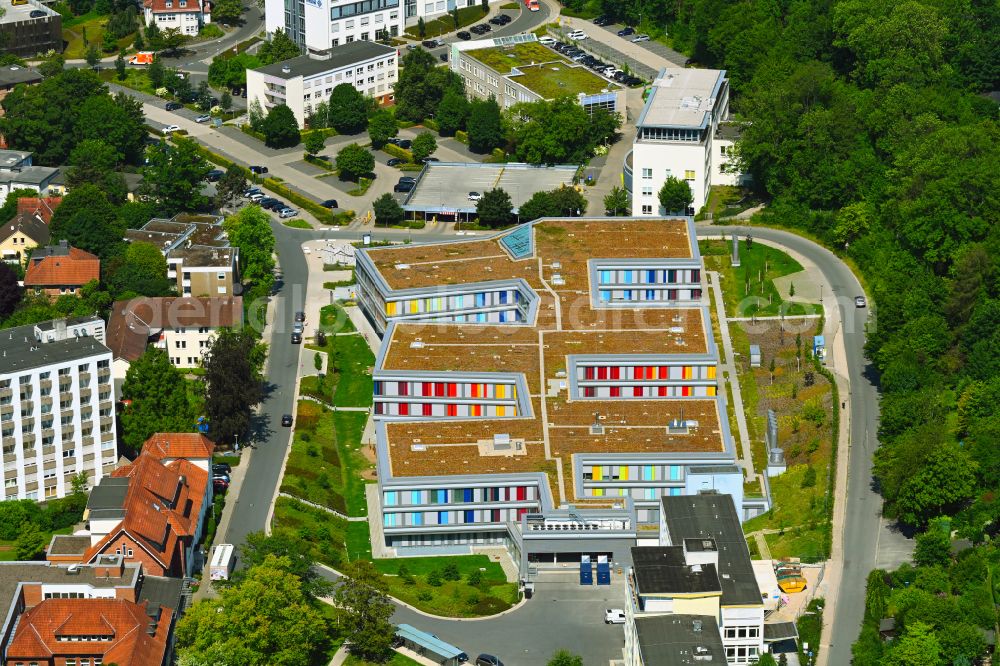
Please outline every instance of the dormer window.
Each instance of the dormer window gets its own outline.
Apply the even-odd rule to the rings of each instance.
[[[186,0],[180,0],[179,5],[180,8],[184,8],[188,5],[187,4]]]
[[[172,8],[173,4],[172,0],[166,0],[165,5],[166,8],[168,9]]]

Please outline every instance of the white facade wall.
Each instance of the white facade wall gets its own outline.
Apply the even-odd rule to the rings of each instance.
[[[155,345],[166,352],[172,364],[178,368],[191,368],[200,367],[204,354],[208,351],[211,341],[218,334],[218,329],[210,327],[189,327],[191,328],[165,329],[161,332],[160,339]]]
[[[345,1],[333,0],[265,0],[265,26],[268,34],[282,29],[295,41],[308,51],[315,52],[323,51],[335,46],[356,41],[376,41],[383,31],[390,37],[402,35],[404,28],[403,8],[400,0],[368,0],[370,4],[362,4],[355,0]]]
[[[705,203],[712,182],[710,174],[711,166],[711,139],[704,143],[657,143],[637,141],[633,147],[633,216],[661,216],[673,211],[664,211],[659,204],[658,193],[666,179],[671,176],[687,181],[694,197],[693,206],[696,211]]]
[[[178,29],[183,35],[196,36],[202,26],[211,22],[211,14],[203,12],[199,0],[167,0],[167,6],[174,11],[156,11],[151,7],[145,7],[144,14],[146,25],[152,25],[154,22],[161,31],[173,28]],[[189,9],[189,11],[180,11],[180,9]]]

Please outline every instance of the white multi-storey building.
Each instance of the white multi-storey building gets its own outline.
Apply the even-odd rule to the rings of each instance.
[[[105,345],[105,324],[99,317],[59,320],[0,330],[0,422],[4,469],[3,499],[52,499],[70,494],[73,476],[84,471],[91,485],[112,469],[117,458],[114,398],[111,376],[112,353]]]
[[[653,83],[637,124],[633,148],[626,158],[624,166],[624,181],[632,196],[632,214],[638,216],[652,216],[685,211],[664,211],[659,203],[658,194],[666,179],[672,176],[687,182],[692,191],[693,203],[687,214],[693,214],[706,203],[711,185],[734,185],[742,183],[746,178],[732,166],[732,153],[735,137],[735,127],[725,124],[729,116],[729,84],[725,71],[704,69],[664,68]]]
[[[398,66],[398,53],[395,48],[368,41],[356,41],[333,47],[324,52],[301,56],[256,69],[247,71],[247,97],[250,102],[258,101],[265,112],[278,105],[285,103],[292,111],[301,129],[317,104],[329,100],[334,87],[346,83],[352,85],[361,93],[374,99],[381,104],[387,104],[393,100],[393,88],[397,80]]]

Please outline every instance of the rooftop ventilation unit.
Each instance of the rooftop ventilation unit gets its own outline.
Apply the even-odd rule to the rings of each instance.
[[[561,274],[553,274],[551,281],[554,286],[562,286],[566,284]]]
[[[410,268],[409,264],[402,263],[398,263],[393,267],[397,270],[405,270]]]
[[[423,342],[418,340],[414,341],[410,343],[410,348],[413,349],[421,349],[425,346]]]
[[[428,450],[426,446],[427,445],[414,443],[415,444],[411,444],[411,451],[420,452]]]

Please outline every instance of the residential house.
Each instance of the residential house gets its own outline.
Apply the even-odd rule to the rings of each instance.
[[[121,555],[127,563],[140,563],[145,571],[153,575],[186,577],[195,574],[195,549],[201,538],[207,512],[212,503],[212,490],[208,472],[202,465],[183,458],[173,458],[169,447],[152,447],[144,450],[134,462],[116,469],[91,491],[85,515],[89,529],[89,544],[78,544],[75,550],[68,548],[53,557],[64,562],[74,560],[89,565],[106,555]],[[206,447],[191,447],[197,456],[203,456]]]
[[[155,433],[143,445],[143,450],[157,457],[163,464],[168,465],[177,460],[183,459],[203,469],[206,473],[210,471],[211,461],[215,446],[211,439],[199,433]]]
[[[211,23],[211,2],[207,0],[143,0],[145,22],[147,26],[155,24],[162,31],[174,28],[184,35],[191,36],[196,36],[204,25]]]
[[[243,297],[200,297],[185,296],[181,297],[145,297],[115,302],[112,307],[108,327],[108,343],[115,356],[114,375],[123,379],[129,364],[139,358],[150,344],[166,351],[173,365],[183,369],[199,367],[214,338],[222,328],[240,327],[243,323]]]
[[[67,241],[62,240],[57,244],[38,249],[33,252],[25,274],[24,285],[26,289],[33,289],[36,294],[45,294],[52,299],[62,295],[78,295],[82,287],[91,281],[100,279],[100,261],[97,256],[83,250],[70,246]]]
[[[46,245],[50,240],[49,225],[54,211],[62,199],[58,197],[23,197],[18,200],[18,212],[10,222],[0,229],[0,256],[4,261],[22,263],[26,258],[26,252],[37,247]]]
[[[43,78],[38,70],[32,68],[15,65],[11,65],[6,67],[0,67],[0,103],[17,85],[34,85],[40,83]],[[2,107],[0,105],[0,116],[5,115]]]

